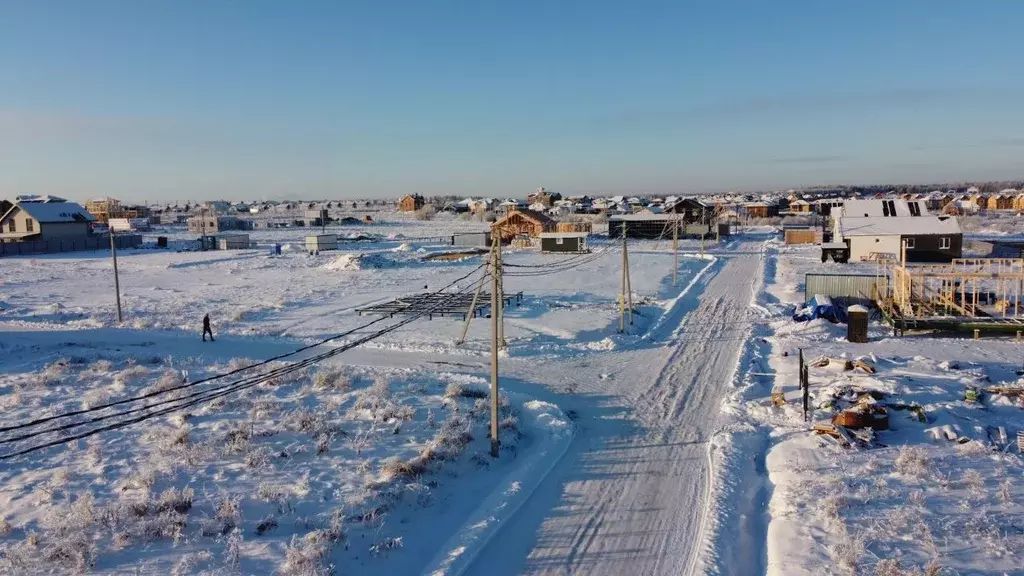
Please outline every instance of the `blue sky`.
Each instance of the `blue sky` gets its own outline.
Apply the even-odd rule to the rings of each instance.
[[[392,197],[407,192],[521,197],[539,185],[569,193],[666,193],[781,188],[811,184],[920,182],[1024,177],[1024,79],[1022,71],[1024,2],[920,0],[886,2],[677,0],[663,2],[419,0],[315,1],[217,0],[0,0],[0,195],[48,193],[81,199],[110,194],[127,200]]]

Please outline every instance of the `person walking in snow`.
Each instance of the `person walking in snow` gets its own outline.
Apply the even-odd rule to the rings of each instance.
[[[207,313],[203,319],[203,331],[202,338],[205,343],[206,339],[206,335],[209,334],[210,336],[210,341],[214,341],[214,337],[212,332],[209,315]]]

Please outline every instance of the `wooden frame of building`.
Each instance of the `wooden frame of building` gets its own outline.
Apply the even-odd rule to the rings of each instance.
[[[1015,325],[1020,325],[1022,292],[1024,292],[1024,258],[959,258],[945,265],[922,265],[910,267],[890,262],[887,272],[891,277],[889,293],[882,298],[891,316],[905,320],[909,318],[950,317],[984,318],[991,320],[1012,319]]]
[[[554,231],[555,221],[544,214],[530,210],[513,210],[491,225],[492,237],[498,237],[502,243],[508,242],[518,236],[524,235],[537,239],[542,233]]]

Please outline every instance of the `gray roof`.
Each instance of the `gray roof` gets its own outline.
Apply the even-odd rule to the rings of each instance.
[[[93,222],[97,219],[80,205],[72,202],[23,202],[15,205],[11,210],[19,208],[29,214],[32,218],[41,223]]]

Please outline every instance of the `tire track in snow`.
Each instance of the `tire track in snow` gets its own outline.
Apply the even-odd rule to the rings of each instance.
[[[567,453],[530,500],[479,555],[466,574],[586,574],[618,576],[625,574],[691,574],[703,541],[704,510],[710,500],[710,469],[707,445],[717,427],[721,401],[728,390],[744,341],[731,335],[747,325],[752,278],[757,272],[758,258],[746,253],[722,259],[693,289],[691,300],[678,312],[681,326],[665,346],[625,348],[583,358],[560,358],[555,363],[520,362],[506,366],[525,381],[544,382],[553,390],[561,390],[567,381],[580,382],[579,396],[558,401],[579,413],[577,437]],[[599,374],[615,374],[613,379],[602,379]]]

